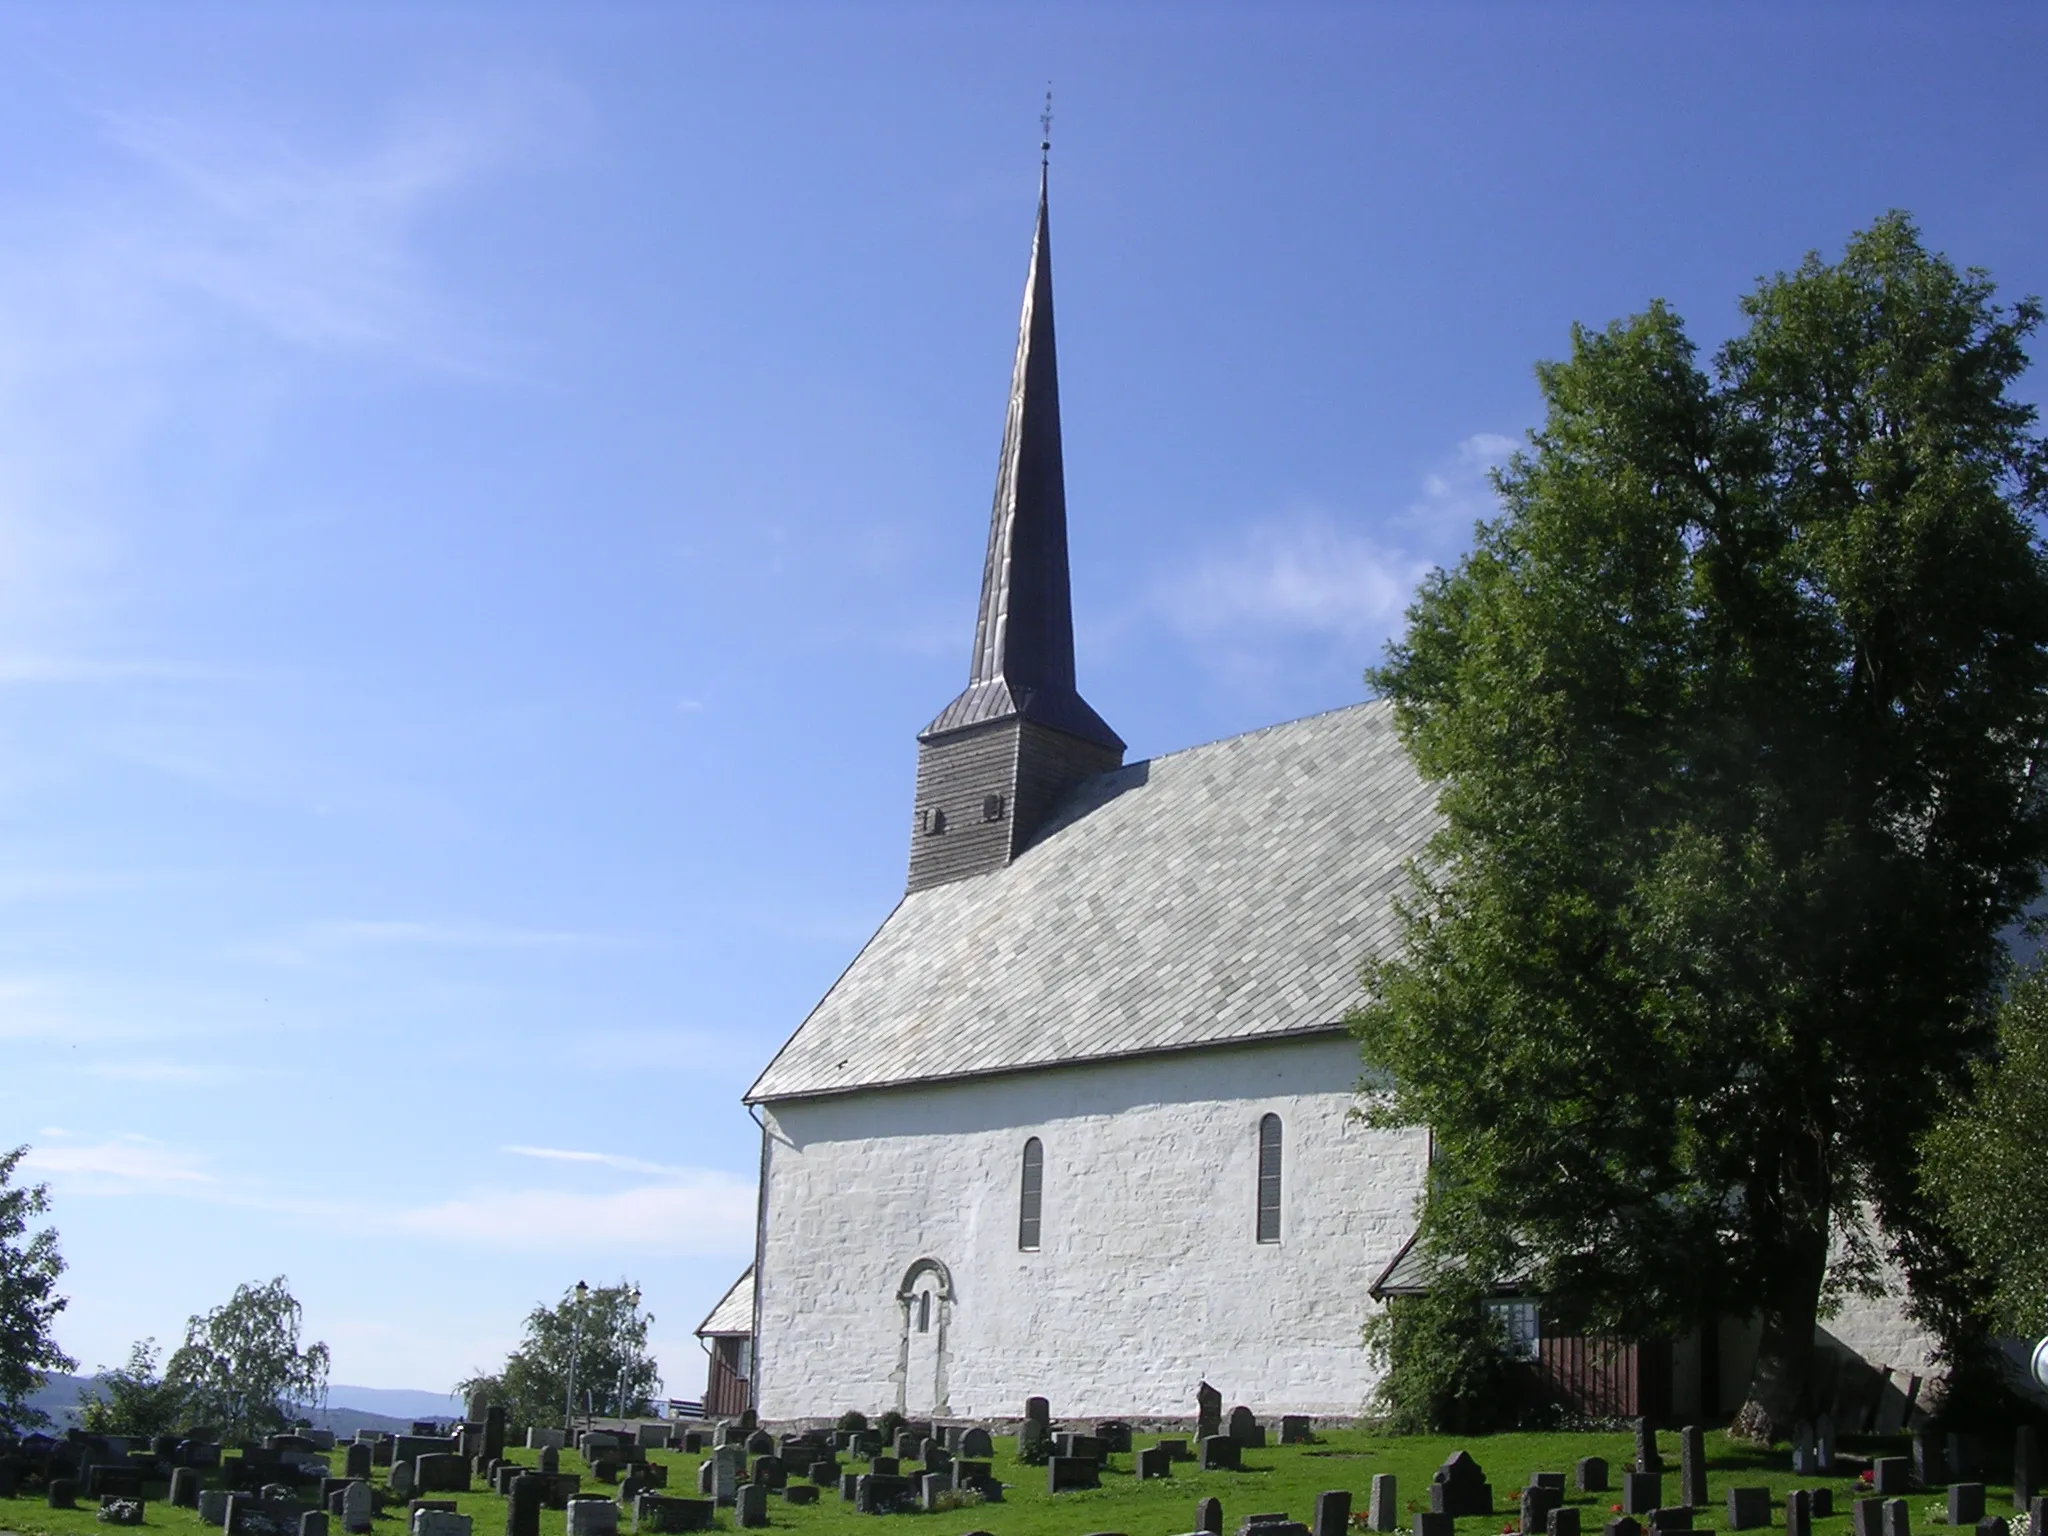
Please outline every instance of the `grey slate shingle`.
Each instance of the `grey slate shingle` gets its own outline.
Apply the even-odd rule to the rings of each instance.
[[[1358,962],[1396,942],[1393,902],[1405,884],[1404,868],[1436,827],[1432,796],[1396,738],[1390,706],[1373,702],[1291,722],[1129,766],[1078,785],[1034,843],[1001,871],[909,893],[749,1090],[747,1102],[763,1102],[1274,1037],[1333,1028],[1359,996]]]

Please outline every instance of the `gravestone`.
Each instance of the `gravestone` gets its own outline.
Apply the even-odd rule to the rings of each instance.
[[[1851,1526],[1852,1536],[1884,1536],[1883,1500],[1875,1497],[1858,1497],[1851,1506]]]
[[[591,1474],[594,1481],[605,1483],[616,1483],[621,1475],[621,1466],[618,1460],[608,1455],[600,1455],[590,1463]]]
[[[1136,1457],[1136,1476],[1141,1481],[1158,1479],[1171,1476],[1172,1460],[1163,1448],[1155,1445],[1138,1451]]]
[[[1833,1489],[1822,1487],[1808,1490],[1812,1517],[1816,1520],[1833,1518]]]
[[[1786,1536],[1812,1536],[1812,1518],[1810,1494],[1804,1489],[1791,1491],[1785,1498],[1785,1526]]]
[[[1210,1496],[1197,1502],[1194,1530],[1211,1536],[1222,1536],[1223,1524],[1223,1512],[1220,1500]]]
[[[1624,1514],[1613,1517],[1606,1522],[1604,1528],[1604,1536],[1642,1536],[1642,1526],[1638,1521]]]
[[[1907,1457],[1878,1457],[1872,1461],[1872,1492],[1880,1496],[1902,1496],[1911,1489],[1911,1464]]]
[[[1575,1487],[1581,1493],[1606,1492],[1609,1487],[1609,1466],[1604,1458],[1595,1456],[1582,1458],[1575,1463],[1574,1476]]]
[[[1693,1512],[1691,1506],[1665,1506],[1650,1512],[1647,1525],[1648,1536],[1669,1536],[1669,1533],[1688,1532],[1693,1529]]]
[[[817,1485],[809,1483],[798,1483],[787,1486],[783,1494],[786,1503],[793,1505],[808,1505],[818,1501],[820,1490]]]
[[[1953,1527],[1972,1526],[1985,1517],[1985,1488],[1981,1482],[1952,1483],[1947,1490],[1947,1522]]]
[[[1531,1473],[1529,1486],[1553,1490],[1562,1498],[1565,1491],[1565,1474],[1558,1472],[1549,1472],[1540,1471]]]
[[[1202,1439],[1200,1443],[1200,1467],[1204,1471],[1241,1469],[1241,1448],[1235,1440],[1226,1435],[1211,1435]]]
[[[964,1430],[960,1437],[958,1453],[961,1457],[988,1461],[993,1455],[992,1437],[987,1429],[979,1426],[972,1426]]]
[[[560,1472],[560,1449],[552,1445],[540,1448],[537,1460],[537,1470],[551,1476]]]
[[[1662,1474],[1662,1464],[1657,1445],[1655,1431],[1648,1417],[1639,1417],[1634,1422],[1635,1453],[1634,1470],[1639,1473]]]
[[[373,1457],[371,1445],[359,1443],[348,1445],[344,1454],[344,1473],[349,1478],[370,1478],[373,1470]]]
[[[1116,1419],[1098,1421],[1094,1427],[1094,1437],[1101,1442],[1106,1452],[1110,1454],[1129,1454],[1132,1450],[1132,1430],[1128,1422]]]
[[[1222,1398],[1220,1392],[1203,1380],[1197,1387],[1197,1426],[1196,1437],[1198,1441],[1221,1433]]]
[[[1396,1474],[1376,1474],[1371,1478],[1368,1509],[1368,1525],[1373,1532],[1388,1533],[1396,1531],[1399,1523],[1397,1481]]]
[[[2039,1536],[2048,1531],[2048,1496],[2038,1495],[2029,1502],[2027,1511],[2029,1536]]]
[[[856,1481],[854,1504],[857,1514],[884,1514],[899,1511],[911,1502],[908,1479],[900,1476],[870,1473],[860,1476]]]
[[[229,1491],[217,1489],[201,1489],[195,1506],[201,1523],[216,1527],[224,1526]]]
[[[774,1453],[775,1449],[774,1437],[766,1431],[754,1430],[745,1437],[744,1446],[749,1455],[754,1456]]]
[[[642,1423],[637,1424],[635,1432],[637,1445],[644,1449],[666,1449],[670,1446],[672,1435],[672,1426],[666,1422]]]
[[[1576,1508],[1562,1505],[1548,1513],[1545,1536],[1581,1536],[1581,1512]]]
[[[328,1536],[329,1526],[329,1516],[323,1511],[307,1511],[301,1515],[299,1523],[299,1536]]]
[[[480,1454],[487,1460],[500,1459],[504,1456],[506,1435],[506,1421],[505,1410],[502,1405],[491,1405],[483,1416],[483,1442]]]
[[[1817,1470],[1814,1443],[1814,1432],[1811,1422],[1803,1419],[1795,1423],[1792,1437],[1791,1470],[1795,1476],[1812,1476]]]
[[[1349,1522],[1351,1507],[1351,1496],[1348,1490],[1328,1490],[1317,1494],[1312,1525],[1312,1536],[1349,1536]]]
[[[1930,1489],[1949,1481],[1941,1440],[1932,1431],[1922,1428],[1913,1433],[1911,1443],[1912,1476],[1917,1484]]]
[[[811,1462],[806,1475],[810,1482],[819,1487],[831,1487],[836,1483],[840,1473],[840,1463],[835,1458]]]
[[[1455,1536],[1454,1517],[1435,1511],[1418,1511],[1414,1519],[1413,1536]]]
[[[1980,1461],[1979,1448],[1976,1436],[1963,1433],[1953,1433],[1947,1436],[1946,1455],[1949,1476],[1958,1481],[1976,1480]]]
[[[1708,1504],[1707,1475],[1702,1429],[1695,1424],[1680,1429],[1680,1503],[1689,1507],[1704,1507]]]
[[[1883,1513],[1882,1522],[1884,1536],[1909,1536],[1909,1517],[1907,1501],[1901,1497],[1882,1500]]]
[[[785,1469],[779,1458],[772,1455],[762,1455],[755,1460],[749,1479],[750,1484],[757,1485],[768,1491],[778,1491],[786,1485],[787,1479]]]
[[[870,1459],[870,1471],[875,1474],[886,1476],[895,1476],[900,1474],[900,1463],[896,1457],[877,1455]]]
[[[1290,1520],[1284,1512],[1251,1515],[1238,1529],[1237,1536],[1312,1536],[1307,1525]]]
[[[580,1495],[568,1501],[565,1525],[566,1536],[618,1536],[619,1508],[610,1498],[601,1495]]]
[[[1088,1457],[1055,1455],[1047,1461],[1047,1493],[1056,1494],[1073,1489],[1096,1488],[1100,1486],[1100,1462]]]
[[[700,1430],[692,1429],[683,1431],[682,1440],[682,1449],[685,1454],[692,1455],[701,1454],[704,1448],[704,1433]]]
[[[1531,1485],[1522,1491],[1519,1500],[1520,1530],[1523,1536],[1541,1536],[1547,1529],[1549,1513],[1563,1505],[1563,1490]]]
[[[1829,1413],[1824,1412],[1817,1415],[1814,1421],[1815,1458],[1817,1471],[1823,1475],[1833,1472],[1836,1446],[1836,1434],[1834,1420]],[[1822,1518],[1816,1510],[1814,1518]]]
[[[522,1471],[510,1479],[506,1496],[505,1536],[539,1536],[540,1518],[547,1488],[546,1478]]]
[[[709,1492],[718,1506],[731,1507],[736,1496],[739,1468],[745,1454],[742,1446],[735,1444],[717,1446],[707,1464],[713,1469]]]
[[[2014,1509],[2027,1511],[2035,1496],[2038,1484],[2038,1475],[2035,1433],[2031,1426],[2020,1426],[2015,1433],[2012,1480]],[[2030,1527],[2030,1536],[2044,1536],[2041,1532]]]
[[[634,1503],[634,1529],[652,1536],[674,1536],[678,1533],[713,1529],[716,1505],[708,1501],[643,1494]]]
[[[745,1528],[759,1528],[768,1525],[767,1490],[749,1483],[738,1490],[735,1501],[735,1519],[738,1526]]]
[[[2010,1530],[2009,1522],[2001,1517],[1987,1516],[1976,1523],[1974,1529],[1977,1536],[2009,1536]]]
[[[1742,1486],[1729,1488],[1726,1493],[1727,1524],[1730,1531],[1766,1528],[1770,1525],[1771,1503],[1771,1489],[1767,1486]]]
[[[855,1502],[857,1495],[857,1489],[860,1478],[860,1474],[846,1473],[841,1476],[839,1486],[840,1499],[844,1502]]]
[[[1239,1405],[1232,1408],[1229,1417],[1227,1434],[1240,1448],[1263,1448],[1265,1444],[1265,1432],[1247,1406]]]
[[[919,1443],[917,1437],[908,1430],[898,1431],[892,1444],[892,1452],[900,1462],[918,1459]]]
[[[1622,1475],[1621,1486],[1623,1513],[1630,1515],[1645,1515],[1662,1505],[1662,1474],[1653,1472],[1629,1471]]]
[[[390,1469],[387,1486],[393,1498],[402,1500],[411,1498],[414,1488],[414,1467],[412,1462],[394,1460]]]
[[[1491,1515],[1493,1511],[1492,1489],[1486,1481],[1483,1469],[1467,1452],[1459,1451],[1444,1461],[1434,1473],[1430,1489],[1430,1507],[1432,1512],[1446,1514],[1456,1518],[1474,1515]]]
[[[1002,1484],[993,1477],[991,1462],[963,1460],[954,1461],[951,1468],[952,1486],[957,1491],[971,1491],[979,1495],[986,1502],[1000,1502],[1002,1497]]]
[[[414,1460],[414,1487],[420,1495],[453,1492],[469,1492],[471,1482],[469,1466],[462,1456],[446,1453],[421,1455]]]
[[[1302,1415],[1282,1415],[1280,1422],[1280,1444],[1285,1445],[1307,1444],[1313,1441],[1309,1416]]]
[[[939,1502],[950,1490],[950,1477],[945,1474],[927,1472],[918,1479],[919,1507],[928,1513],[939,1509]]]
[[[360,1536],[373,1528],[375,1516],[375,1500],[373,1488],[368,1479],[351,1481],[341,1492],[341,1523],[343,1530],[351,1536]]]
[[[173,1470],[169,1481],[168,1501],[173,1507],[196,1508],[202,1483],[201,1475],[197,1469],[188,1467],[178,1467]]]
[[[1074,1433],[1064,1433],[1054,1436],[1057,1453],[1063,1456],[1089,1459],[1100,1463],[1106,1458],[1107,1449],[1097,1436]]]

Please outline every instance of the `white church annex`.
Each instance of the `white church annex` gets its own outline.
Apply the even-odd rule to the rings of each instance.
[[[750,1387],[761,1418],[779,1422],[895,1407],[914,1416],[1007,1418],[1040,1393],[1061,1417],[1187,1417],[1200,1380],[1265,1414],[1358,1415],[1375,1382],[1360,1332],[1411,1233],[1428,1153],[1427,1132],[1367,1130],[1354,1116],[1361,1060],[1341,1020],[1359,996],[1358,961],[1397,941],[1393,903],[1434,824],[1433,797],[1404,754],[1388,706],[1366,703],[1135,764],[1075,687],[1046,196],[1042,178],[968,687],[921,732],[908,887],[899,904],[744,1097],[763,1123]],[[1747,1378],[1741,1329],[1673,1351],[1671,1397],[1721,1397]],[[1870,1322],[1898,1331],[1897,1309],[1878,1308]]]

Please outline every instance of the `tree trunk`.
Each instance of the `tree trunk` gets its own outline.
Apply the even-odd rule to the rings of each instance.
[[[1786,1437],[1799,1414],[1808,1385],[1820,1292],[1825,1279],[1830,1233],[1824,1225],[1817,1230],[1790,1234],[1781,1253],[1779,1271],[1762,1311],[1762,1334],[1754,1369],[1737,1422],[1743,1432],[1762,1443]]]

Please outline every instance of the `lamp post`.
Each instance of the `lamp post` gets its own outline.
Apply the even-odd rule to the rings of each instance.
[[[572,1317],[572,1333],[571,1352],[568,1364],[565,1409],[565,1431],[570,1437],[572,1448],[574,1443],[574,1408],[576,1368],[580,1348],[582,1328],[589,1289],[585,1281],[579,1280],[574,1289],[576,1304]]]

